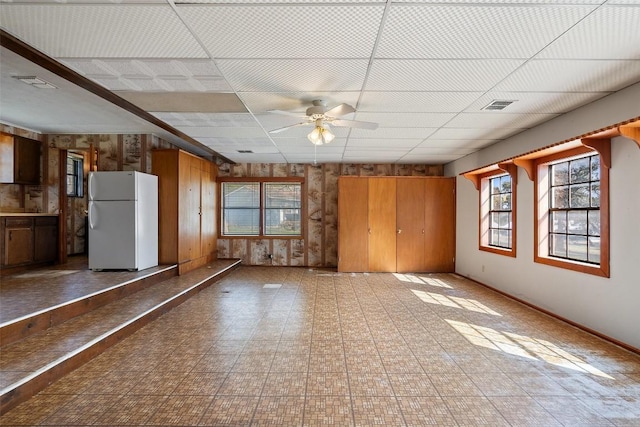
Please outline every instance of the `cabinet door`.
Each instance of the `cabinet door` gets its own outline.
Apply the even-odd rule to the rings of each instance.
[[[216,191],[216,186],[214,174],[215,166],[209,162],[203,162],[203,166],[201,178],[201,206],[202,214],[201,219],[202,241],[202,256],[214,257],[216,252]]]
[[[44,262],[55,261],[57,257],[57,241],[58,231],[56,225],[45,225],[41,226],[36,226],[34,230],[34,240],[35,244],[34,251],[34,262]]]
[[[16,183],[35,184],[39,184],[40,180],[40,142],[35,140],[19,137],[15,137],[15,169],[14,174]]]
[[[397,185],[397,268],[397,272],[416,272],[425,271],[425,230],[424,226],[425,214],[425,180],[421,178],[397,178]]]
[[[7,228],[5,231],[5,256],[4,265],[15,265],[33,262],[33,232],[32,228]]]
[[[188,215],[186,218],[188,225],[188,229],[187,233],[190,249],[190,259],[195,260],[201,256],[201,223],[202,209],[201,205],[202,187],[201,177],[202,173],[201,168],[201,160],[197,158],[190,158],[190,171],[188,185]]]
[[[376,272],[396,272],[396,178],[392,177],[378,178],[369,178],[368,216],[369,238],[369,271]]]
[[[338,272],[361,272],[368,271],[368,179],[362,178],[349,177],[339,179],[338,184]]]
[[[454,272],[455,245],[455,178],[426,178],[425,184],[425,271],[436,272]]]

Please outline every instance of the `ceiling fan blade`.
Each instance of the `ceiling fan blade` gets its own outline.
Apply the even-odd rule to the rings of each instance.
[[[331,121],[331,124],[336,126],[356,128],[374,130],[378,128],[378,124],[373,122],[358,121],[352,120],[347,120],[337,119]]]
[[[276,134],[284,131],[291,128],[295,127],[309,124],[311,122],[306,121],[304,122],[302,122],[295,124],[283,127],[268,131],[268,133],[272,134]]]
[[[288,111],[280,110],[268,110],[269,113],[271,113],[283,115],[290,116],[298,118],[302,118],[306,117],[305,115]]]
[[[337,117],[352,113],[356,111],[355,108],[347,104],[344,103],[330,109],[324,113],[327,116]]]

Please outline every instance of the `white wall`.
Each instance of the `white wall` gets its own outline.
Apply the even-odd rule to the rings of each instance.
[[[640,349],[640,149],[635,142],[623,137],[612,139],[612,167],[610,171],[610,235],[611,247],[610,278],[602,278],[533,262],[534,241],[533,185],[522,168],[518,170],[517,198],[517,258],[512,258],[478,250],[478,193],[470,182],[458,174],[629,119],[640,116],[640,82],[614,94],[447,165],[444,172],[448,176],[457,176],[457,239],[456,272],[498,289],[577,323]]]

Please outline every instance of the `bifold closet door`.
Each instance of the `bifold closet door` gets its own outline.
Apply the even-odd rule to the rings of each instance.
[[[397,272],[418,272],[425,271],[425,178],[398,178],[397,183],[397,250],[396,254]]]
[[[396,177],[372,177],[367,180],[369,180],[369,206],[368,210],[369,258],[369,267],[368,271],[375,272],[396,272]]]
[[[356,177],[339,178],[338,187],[338,271],[345,272],[368,272],[368,179]]]
[[[435,272],[454,272],[455,244],[455,178],[434,178],[425,180],[425,267],[424,271]]]

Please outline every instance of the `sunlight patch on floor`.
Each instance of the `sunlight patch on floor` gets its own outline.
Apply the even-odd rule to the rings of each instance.
[[[541,360],[554,365],[611,379],[612,377],[552,343],[548,341],[508,332],[501,332],[494,329],[468,323],[446,319],[448,323],[464,336],[468,341],[475,345],[534,360]]]

